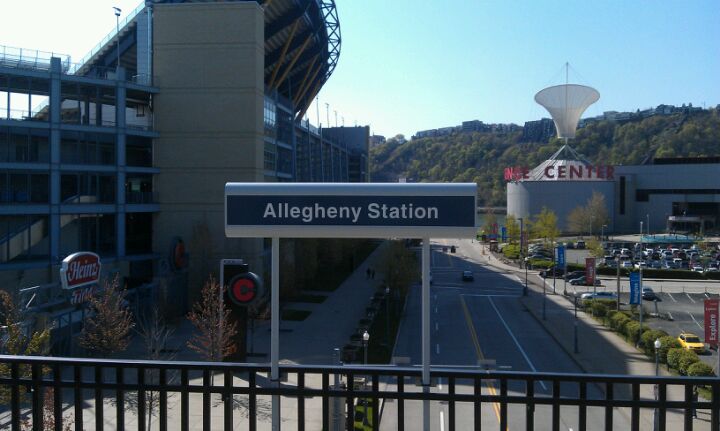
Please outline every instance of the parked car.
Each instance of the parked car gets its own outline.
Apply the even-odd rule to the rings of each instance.
[[[684,349],[693,351],[697,353],[705,353],[705,345],[701,341],[698,336],[692,333],[681,333],[678,337],[681,347]]]
[[[570,284],[573,285],[589,285],[585,276],[581,276],[581,277],[574,279],[570,280]],[[595,282],[595,286],[599,286],[600,285],[600,281],[596,277]]]
[[[544,278],[553,276],[553,272],[556,277],[562,276],[564,273],[564,268],[548,268],[548,269],[540,271],[539,275]]]
[[[647,287],[643,287],[642,290],[642,298],[643,300],[654,301],[661,301],[660,297],[656,295],[652,288]]]
[[[702,265],[696,265],[692,266],[692,271],[695,272],[703,273],[704,271],[704,269]]]
[[[473,281],[474,279],[474,275],[472,271],[467,270],[462,272],[462,280],[465,281]]]
[[[578,240],[575,244],[575,248],[580,249],[584,249],[586,248],[586,244],[585,241],[581,240]]]
[[[615,293],[611,292],[587,292],[589,293],[584,293],[580,296],[582,300],[589,299],[617,299],[617,295]]]
[[[563,277],[565,281],[570,281],[570,280],[578,278],[585,275],[585,271],[581,270],[576,270],[578,271],[574,271],[570,272]]]

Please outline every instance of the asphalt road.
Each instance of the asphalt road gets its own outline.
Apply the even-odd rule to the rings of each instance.
[[[453,244],[452,240],[433,244],[431,259],[433,282],[431,289],[431,365],[436,366],[457,366],[514,371],[583,373],[576,364],[523,306],[518,299],[522,294],[523,285],[515,274],[505,274],[481,263],[480,248],[470,247],[456,253],[443,252],[441,244]],[[410,291],[393,356],[408,358],[411,364],[421,363],[420,286]],[[431,429],[445,430],[448,426],[449,413],[447,404],[431,403]],[[494,429],[499,426],[500,415],[499,405],[486,403],[482,408],[482,428]],[[422,429],[421,403],[406,405],[405,429]],[[473,429],[472,405],[457,405],[456,410],[456,429]],[[508,410],[508,429],[525,429],[525,407],[509,405]],[[577,409],[563,408],[561,412],[561,430],[577,429]],[[550,408],[537,407],[534,420],[540,430],[552,422]],[[588,429],[603,422],[603,412],[590,409],[588,413]],[[498,382],[487,381],[482,390],[484,394],[499,394]],[[525,384],[512,381],[508,386],[509,394],[525,393]],[[550,383],[538,383],[534,389],[538,396],[551,394]],[[615,415],[615,429],[628,429],[629,425],[623,415]],[[473,393],[471,382],[461,382],[455,390],[459,393]],[[462,282],[461,275],[463,270],[472,270],[475,280],[471,282]],[[432,391],[447,392],[446,382],[438,381]],[[561,387],[561,393],[572,394],[576,387]],[[601,393],[590,387],[590,397],[599,397]],[[393,405],[388,403],[388,417],[394,417]]]

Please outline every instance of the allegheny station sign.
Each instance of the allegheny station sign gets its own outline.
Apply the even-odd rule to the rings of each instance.
[[[414,238],[432,237],[439,238],[474,238],[476,233],[475,222],[477,185],[472,183],[227,183],[225,187],[225,229],[227,237],[314,237],[333,237],[380,238],[391,237]]]

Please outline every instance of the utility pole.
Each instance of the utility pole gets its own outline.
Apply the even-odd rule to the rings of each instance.
[[[119,70],[120,66],[120,45],[119,22],[119,18],[121,13],[121,9],[117,7],[113,7],[115,16],[116,16],[116,40],[117,60],[116,71]]]

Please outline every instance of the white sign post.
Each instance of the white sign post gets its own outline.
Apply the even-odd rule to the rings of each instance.
[[[227,183],[225,187],[225,232],[227,237],[272,238],[271,263],[271,340],[270,344],[271,380],[279,382],[279,239],[283,237],[298,238],[422,238],[422,382],[427,393],[430,383],[430,238],[474,238],[476,234],[475,222],[477,185],[472,183]],[[272,396],[272,429],[280,429],[280,396]],[[424,429],[429,429],[429,401],[424,404]]]

